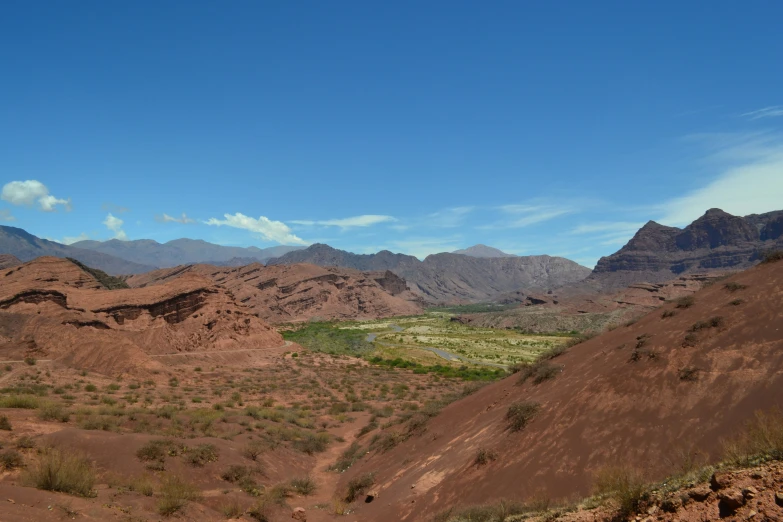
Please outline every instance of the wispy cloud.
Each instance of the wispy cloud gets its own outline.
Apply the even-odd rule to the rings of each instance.
[[[461,206],[457,207],[447,208],[428,215],[425,221],[427,225],[440,228],[452,228],[461,226],[465,221],[468,215],[472,213],[476,208],[472,206]]]
[[[578,235],[602,233],[625,233],[630,232],[634,233],[646,223],[619,221],[617,222],[600,222],[581,224],[572,229],[569,233]]]
[[[16,219],[11,213],[8,209],[0,209],[0,221],[5,222],[11,222],[16,221]]]
[[[732,214],[741,215],[766,212],[779,209],[783,200],[783,134],[777,133],[700,135],[699,139],[709,151],[705,159],[708,167],[715,174],[711,182],[683,196],[674,198],[658,206],[659,221],[667,225],[680,226],[687,225],[711,208],[720,208]]]
[[[183,224],[193,224],[197,222],[190,218],[183,212],[181,217],[177,218],[164,213],[164,214],[155,216],[155,220],[160,223],[167,223],[171,222]]]
[[[261,216],[257,219],[238,213],[234,214],[224,214],[224,220],[211,218],[204,223],[213,226],[228,226],[234,228],[246,230],[256,234],[265,240],[270,241],[274,241],[282,244],[303,245],[310,244],[292,233],[291,229],[283,222],[270,220],[267,217]]]
[[[415,257],[422,259],[429,255],[437,253],[448,252],[458,249],[462,241],[462,236],[444,237],[415,237],[391,241],[386,245],[380,248],[415,256]]]
[[[496,208],[507,216],[505,218],[489,224],[476,227],[478,229],[494,229],[523,228],[532,225],[544,222],[566,215],[578,212],[580,210],[575,206],[566,206],[538,203],[529,203],[524,204],[517,204],[503,205]]]
[[[122,228],[124,222],[122,219],[115,217],[112,213],[108,213],[105,219],[102,223],[111,231],[113,232],[113,239],[116,239],[124,241],[128,239],[127,235]]]
[[[110,212],[114,214],[121,214],[129,212],[131,210],[127,207],[121,206],[106,202],[102,206],[102,210],[105,211]]]
[[[754,120],[765,118],[774,117],[783,117],[783,105],[779,105],[775,106],[771,106],[760,109],[742,114],[742,116]]]
[[[70,199],[65,199],[57,198],[49,193],[49,189],[42,183],[36,180],[28,180],[24,181],[14,181],[4,184],[0,198],[14,205],[21,206],[32,206],[37,203],[39,209],[46,212],[51,212],[55,211],[58,205],[65,207],[66,210],[70,210]]]
[[[332,226],[342,228],[366,227],[386,222],[393,222],[398,220],[394,217],[385,215],[362,215],[347,218],[323,220],[294,220],[289,222],[293,224],[307,226]]]

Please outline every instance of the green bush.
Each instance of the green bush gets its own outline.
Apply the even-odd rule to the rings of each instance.
[[[164,516],[169,516],[181,510],[190,501],[198,499],[200,495],[198,490],[193,484],[189,483],[179,476],[171,475],[163,476],[160,489],[160,497],[157,502],[157,509],[158,513]]]
[[[496,451],[485,448],[480,448],[477,452],[473,463],[477,466],[482,466],[488,464],[489,462],[497,460],[498,456]]]
[[[649,488],[642,474],[633,469],[624,467],[610,467],[599,470],[595,478],[595,489],[597,494],[608,496],[616,501],[619,516],[624,519],[640,510],[644,503],[650,496]]]
[[[11,470],[23,467],[24,463],[23,457],[18,451],[14,450],[6,450],[0,453],[0,468],[7,470]]]
[[[724,322],[723,317],[717,316],[705,321],[700,321],[692,325],[689,331],[694,332],[705,329],[713,328],[717,328],[723,326]]]
[[[203,467],[206,463],[218,461],[218,455],[217,448],[212,444],[201,444],[196,447],[189,449],[184,456],[185,460],[190,464],[197,467]]]
[[[690,296],[685,296],[680,298],[675,301],[676,305],[676,308],[685,309],[689,308],[695,304],[695,297],[688,295]]]
[[[6,415],[0,415],[0,430],[8,431],[12,431],[12,427],[10,421]]]
[[[95,496],[94,486],[96,478],[94,469],[91,462],[86,458],[70,450],[66,451],[56,448],[47,448],[42,451],[38,460],[28,468],[26,479],[38,489],[60,492],[78,496],[89,497]]]
[[[325,451],[330,441],[330,436],[326,433],[316,433],[318,434],[307,433],[304,437],[293,442],[293,447],[298,450],[310,455]]]
[[[56,421],[66,423],[70,420],[70,413],[64,408],[62,404],[54,403],[45,403],[39,408],[38,415],[41,420],[48,421]]]
[[[299,477],[292,479],[289,483],[292,489],[298,493],[303,496],[308,496],[314,493],[317,487],[315,482],[309,475],[304,477]]]
[[[10,396],[0,397],[0,408],[36,409],[40,406],[41,402],[38,397],[31,395],[8,395]]]

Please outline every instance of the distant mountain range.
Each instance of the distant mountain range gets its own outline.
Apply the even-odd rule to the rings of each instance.
[[[68,257],[76,259],[88,266],[102,270],[112,275],[141,273],[153,270],[156,266],[131,261],[103,253],[62,244],[37,237],[20,228],[4,226],[0,226],[0,254],[9,254],[25,262],[41,256],[51,256],[63,258]]]
[[[481,244],[477,244],[468,248],[454,251],[451,253],[466,255],[473,257],[485,258],[508,257],[516,257],[515,255],[506,253],[496,248]]]
[[[599,260],[592,275],[584,283],[593,287],[608,290],[616,289],[641,281],[656,283],[670,280],[684,273],[745,269],[757,263],[766,251],[783,249],[783,210],[741,217],[732,215],[719,209],[710,209],[705,214],[683,229],[666,226],[650,221],[641,228],[628,243],[617,252]]]
[[[475,257],[468,255],[449,253],[434,254],[421,261],[416,257],[383,251],[376,254],[360,255],[336,249],[324,244],[315,244],[305,249],[287,253],[281,257],[267,261],[269,265],[283,264],[308,263],[324,266],[336,266],[366,271],[389,270],[407,281],[412,290],[428,301],[437,303],[454,302],[472,302],[490,299],[502,293],[518,289],[546,290],[583,280],[590,274],[591,270],[567,259],[549,256],[499,257]]]
[[[115,239],[103,242],[90,240],[82,241],[72,244],[73,247],[99,252],[135,262],[160,268],[172,267],[184,264],[205,263],[220,265],[240,266],[256,262],[265,263],[268,259],[281,256],[288,252],[298,250],[305,247],[281,245],[262,249],[255,247],[233,247],[214,244],[205,241],[182,238],[163,243],[148,239],[125,241]]]

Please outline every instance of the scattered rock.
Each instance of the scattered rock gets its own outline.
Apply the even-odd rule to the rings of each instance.
[[[752,510],[748,513],[747,518],[747,519],[751,519],[757,515],[757,512]]]
[[[301,507],[295,507],[292,513],[292,519],[302,522],[306,522],[307,518],[305,509]]]
[[[710,488],[706,486],[700,486],[689,491],[688,493],[690,497],[696,501],[702,502],[706,500],[710,496],[711,492]]]
[[[731,477],[728,473],[722,472],[717,472],[712,475],[710,482],[710,487],[715,491],[728,487],[731,483]]]
[[[742,492],[745,499],[748,500],[755,499],[758,494],[758,490],[752,486],[743,489]]]
[[[760,470],[754,470],[750,475],[750,477],[756,480],[762,479],[766,477],[766,473],[764,471]]]
[[[371,490],[366,494],[365,503],[371,503],[374,499],[378,497],[378,491],[376,490]]]
[[[775,493],[775,501],[777,505],[783,507],[783,491],[782,491]]]
[[[735,488],[731,488],[724,491],[719,494],[720,506],[731,512],[735,511],[744,505],[745,499],[741,491]]]

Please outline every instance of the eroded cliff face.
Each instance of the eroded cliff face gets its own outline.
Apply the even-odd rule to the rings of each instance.
[[[233,268],[208,265],[192,265],[130,277],[127,282],[132,286],[149,287],[182,277],[187,274],[199,274],[210,279],[228,291],[237,301],[257,316],[271,323],[299,322],[314,319],[330,320],[335,319],[367,319],[421,313],[422,309],[416,296],[409,290],[405,280],[389,271],[369,272],[331,267],[323,267],[307,264],[265,266],[258,264],[253,264],[242,267]]]
[[[0,277],[0,357],[13,360],[28,357],[54,359],[94,371],[111,374],[137,371],[156,367],[160,364],[149,356],[176,353],[192,353],[277,347],[284,344],[280,335],[254,313],[235,301],[231,293],[198,274],[188,274],[159,285],[136,289],[108,290],[90,275],[68,260],[56,258],[40,258],[15,268]]]
[[[709,270],[744,269],[756,264],[765,251],[783,248],[783,211],[744,217],[734,216],[719,209],[712,209],[684,229],[664,226],[654,222],[648,222],[624,247],[614,254],[601,258],[597,264],[593,274],[586,282],[588,286],[593,282],[595,287],[611,290],[636,282],[664,282],[680,274]]]

